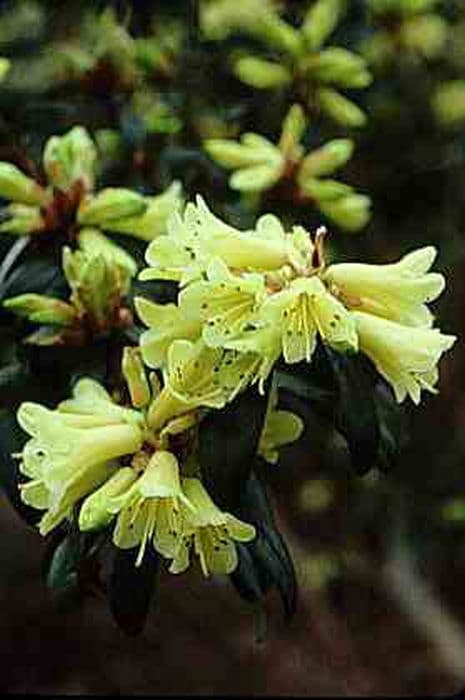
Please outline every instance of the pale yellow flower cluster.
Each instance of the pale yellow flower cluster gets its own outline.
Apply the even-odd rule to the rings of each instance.
[[[410,253],[395,264],[375,265],[352,263],[325,265],[321,230],[314,239],[300,226],[287,233],[274,215],[265,215],[259,219],[254,230],[245,232],[225,224],[211,213],[202,199],[198,198],[196,204],[188,203],[183,215],[177,214],[169,220],[167,236],[154,240],[148,247],[146,257],[149,267],[140,274],[143,279],[170,279],[178,281],[182,288],[176,305],[162,306],[143,300],[138,301],[139,316],[150,328],[141,336],[141,352],[147,365],[167,371],[167,386],[172,389],[175,375],[172,354],[177,355],[177,348],[197,359],[190,367],[199,382],[199,366],[206,372],[201,384],[203,395],[195,390],[191,397],[204,405],[219,407],[232,398],[248,384],[258,381],[261,391],[275,363],[281,355],[287,363],[310,362],[318,340],[341,352],[365,352],[392,387],[399,402],[409,395],[415,403],[419,403],[421,388],[434,392],[437,379],[437,363],[442,353],[451,347],[456,339],[433,328],[433,316],[426,304],[438,298],[444,287],[443,275],[429,271],[436,255],[434,247],[426,247]],[[190,386],[195,384],[183,371],[181,381]]]
[[[253,230],[243,232],[217,219],[200,198],[169,219],[167,234],[152,241],[145,254],[149,266],[139,275],[144,279],[172,280],[179,283],[177,303],[161,305],[144,298],[136,298],[136,311],[148,328],[142,332],[139,347],[124,349],[122,368],[132,406],[120,406],[100,384],[86,377],[75,385],[73,397],[52,410],[35,403],[22,403],[17,420],[30,437],[20,456],[20,470],[29,480],[21,486],[22,501],[44,512],[38,528],[44,535],[78,511],[79,528],[84,531],[114,526],[113,541],[120,548],[139,547],[136,563],[140,564],[148,545],[170,561],[169,571],[176,574],[188,568],[193,553],[198,557],[203,573],[232,573],[239,561],[235,543],[254,539],[255,527],[218,508],[204,487],[198,447],[198,427],[206,410],[223,408],[252,384],[262,393],[276,362],[282,357],[285,363],[311,362],[318,341],[341,353],[364,353],[392,387],[399,403],[408,395],[418,404],[422,389],[435,391],[438,359],[456,340],[435,328],[427,303],[437,298],[444,288],[443,275],[429,271],[437,252],[431,246],[413,251],[394,264],[372,265],[349,263],[326,265],[323,246],[324,231],[319,230],[313,238],[300,226],[286,233],[276,216],[261,216]],[[277,463],[280,447],[297,439],[303,430],[302,420],[290,412],[277,409],[277,395],[272,389],[257,452],[270,463]]]

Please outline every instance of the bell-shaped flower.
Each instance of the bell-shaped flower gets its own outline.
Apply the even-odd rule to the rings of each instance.
[[[281,341],[281,332],[279,327],[275,323],[254,321],[251,326],[238,335],[230,341],[225,342],[225,347],[249,357],[255,357],[254,364],[254,369],[250,381],[251,385],[258,381],[259,393],[265,394],[265,383],[281,353],[282,348]]]
[[[435,385],[438,379],[437,365],[442,353],[452,347],[456,339],[455,336],[441,334],[438,329],[405,326],[392,321],[362,312],[352,312],[359,338],[360,350],[368,356],[379,372],[391,385],[397,400],[400,404],[408,394],[415,404],[420,403],[421,389],[436,393]]]
[[[431,327],[433,323],[433,316],[425,304],[439,297],[445,285],[443,274],[428,272],[438,252],[432,245],[414,251],[406,255],[398,263],[379,265],[372,264],[344,263],[331,265],[326,271],[324,277],[337,294],[349,308],[383,317],[406,325]]]
[[[100,485],[116,469],[111,460],[138,452],[143,442],[143,432],[135,423],[117,422],[113,417],[108,418],[102,413],[62,413],[48,409],[38,404],[25,402],[20,406],[17,416],[19,424],[32,438],[26,444],[21,455],[20,470],[33,481],[22,488],[22,499],[35,507],[49,509],[40,522],[40,533],[46,534],[69,515],[75,503]]]
[[[174,304],[158,304],[141,297],[136,297],[135,305],[138,316],[149,329],[143,332],[140,337],[140,348],[144,362],[151,368],[162,368],[166,363],[167,353],[172,341],[180,339],[195,341],[201,335],[202,325],[200,314],[196,312],[193,313],[191,308],[186,308],[182,305],[178,306]]]
[[[357,351],[358,345],[355,325],[348,311],[326,288],[319,278],[315,277],[297,279],[290,283],[289,287],[271,296],[263,306],[262,317],[280,328],[283,355],[286,362],[293,363],[305,360],[310,361],[315,349],[318,335],[327,344],[342,352]]]
[[[142,414],[138,411],[118,405],[113,400],[111,396],[103,386],[95,380],[87,377],[78,380],[73,388],[73,398],[61,402],[58,406],[58,411],[61,413],[88,415],[103,420],[108,424],[113,423],[126,423],[138,425],[142,428],[143,420]]]
[[[170,225],[171,235],[178,240],[182,240],[197,260],[209,260],[213,257],[220,257],[229,268],[246,271],[263,271],[276,269],[300,259],[300,255],[293,245],[291,238],[285,235],[280,226],[281,235],[277,235],[278,227],[267,227],[265,231],[240,231],[223,222],[210,211],[202,198],[198,196],[195,204],[191,203],[187,204],[183,217],[173,217]],[[146,256],[149,263],[150,245]]]
[[[194,252],[190,243],[169,235],[154,239],[147,248],[145,257],[149,267],[143,269],[139,275],[140,281],[161,280],[169,280],[178,282],[182,286],[202,276],[203,266]],[[175,219],[171,219],[168,225],[168,231],[172,228]]]
[[[252,353],[243,353],[217,348],[209,348],[200,339],[194,343],[186,340],[176,340],[170,345],[167,356],[167,366],[165,374],[165,386],[149,407],[147,418],[148,425],[153,429],[160,429],[171,419],[200,407],[221,408],[230,401],[252,381],[257,370],[257,357]]]
[[[240,276],[232,274],[220,259],[216,258],[209,265],[206,272],[207,280],[198,281],[186,287],[179,296],[180,310],[189,318],[200,318],[203,323],[202,338],[209,347],[218,347],[224,345],[225,341],[233,338],[243,330],[253,317],[258,307],[266,295],[263,275],[256,273],[251,273]]]
[[[185,505],[185,512],[189,511],[190,505],[181,488],[179,474],[179,466],[176,458],[171,452],[159,451],[153,454],[144,472],[123,495],[114,498],[109,510],[119,514],[113,535],[114,544],[123,549],[139,546],[136,567],[141,564],[147,544],[151,541],[155,549],[164,556],[171,558],[176,550],[182,528],[181,504]]]
[[[237,567],[238,559],[235,541],[246,542],[253,540],[256,534],[255,528],[232,515],[219,509],[212,500],[199,479],[195,478],[184,478],[182,484],[184,493],[194,509],[182,508],[183,515],[182,524],[182,533],[174,550],[171,555],[172,561],[169,571],[173,573],[179,573],[185,571],[189,566],[192,547],[199,558],[202,571],[205,576],[212,574],[229,574]]]

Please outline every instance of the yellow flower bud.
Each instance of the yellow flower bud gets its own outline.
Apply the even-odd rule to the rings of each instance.
[[[362,110],[353,102],[348,99],[335,90],[327,88],[317,90],[317,95],[322,111],[337,122],[345,126],[352,127],[361,127],[365,125],[366,121],[366,116]]]
[[[48,297],[37,294],[29,293],[8,299],[3,302],[3,306],[18,315],[27,318],[32,322],[56,325],[68,325],[72,323],[75,318],[75,310],[71,305],[58,299]]]
[[[326,143],[318,149],[312,151],[303,159],[299,169],[298,181],[301,185],[310,178],[325,176],[331,174],[349,161],[352,156],[354,148],[354,142],[350,139],[335,139]]]
[[[356,194],[350,194],[334,200],[319,200],[319,207],[323,214],[336,223],[343,229],[351,232],[355,232],[365,227],[370,218],[371,199],[368,196]]]
[[[94,196],[88,198],[82,202],[78,210],[78,220],[80,224],[92,226],[103,226],[113,220],[142,214],[147,209],[147,201],[143,196],[131,190],[120,188],[110,188],[110,187],[102,190]]]
[[[33,206],[42,206],[48,201],[49,195],[37,182],[24,174],[13,164],[6,162],[0,162],[0,197],[22,204]]]
[[[252,56],[243,56],[234,62],[233,67],[233,73],[244,83],[258,89],[275,89],[290,84],[292,80],[292,75],[286,67],[278,63]]]
[[[141,352],[139,348],[125,347],[123,351],[122,366],[122,371],[130,393],[132,405],[136,408],[142,408],[150,402],[151,397],[151,393],[141,356]]]
[[[311,5],[305,16],[302,31],[305,37],[308,48],[312,51],[318,50],[333,31],[337,25],[342,15],[345,8],[345,4],[344,0],[318,0]]]
[[[59,190],[66,191],[76,182],[80,181],[87,192],[94,187],[95,167],[97,156],[95,144],[84,127],[76,126],[62,136],[53,136],[49,138],[45,146],[43,157],[44,167],[50,182]]]

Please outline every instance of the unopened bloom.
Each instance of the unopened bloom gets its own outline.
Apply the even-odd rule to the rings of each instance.
[[[109,510],[119,514],[113,536],[114,545],[124,549],[140,545],[136,566],[141,564],[147,544],[151,540],[156,550],[166,557],[172,557],[181,534],[182,517],[180,507],[182,503],[190,505],[181,488],[177,458],[171,453],[166,451],[159,451],[154,453],[142,475],[129,488],[126,493],[115,498]]]
[[[455,336],[442,334],[436,329],[407,326],[363,312],[353,312],[352,316],[354,320],[359,338],[360,350],[370,358],[380,373],[393,388],[397,401],[402,402],[408,394],[415,404],[420,403],[421,389],[436,393],[435,386],[438,379],[437,365],[442,353],[452,347],[456,339]]]
[[[48,200],[47,192],[35,181],[24,174],[21,170],[11,163],[0,161],[0,197],[20,204],[32,206],[41,206],[46,204]]]
[[[62,136],[51,136],[46,143],[43,155],[44,169],[51,184],[58,189],[65,192],[75,183],[80,182],[85,191],[93,190],[97,157],[97,150],[94,142],[86,130],[80,126],[75,126]]]
[[[349,308],[377,315],[406,325],[431,327],[433,320],[433,316],[425,304],[439,297],[445,285],[443,274],[428,272],[438,252],[432,245],[410,252],[395,264],[375,265],[352,263],[333,264],[327,269],[324,276],[325,279]]]
[[[169,569],[171,573],[181,573],[189,567],[192,545],[195,553],[199,558],[203,574],[208,577],[210,573],[217,574],[229,574],[237,567],[238,559],[235,541],[246,542],[253,540],[256,533],[253,526],[240,520],[229,513],[221,511],[212,500],[199,479],[193,478],[184,478],[182,484],[184,493],[193,507],[192,509],[183,508],[182,532],[175,549],[170,556],[173,560]]]
[[[39,525],[41,534],[45,535],[71,513],[72,508],[79,499],[91,492],[110,476],[115,469],[111,461],[124,455],[135,453],[142,446],[143,436],[140,427],[134,422],[127,422],[112,415],[105,415],[104,411],[84,411],[77,413],[66,413],[50,410],[38,404],[25,402],[20,406],[17,417],[20,425],[32,438],[26,444],[21,455],[20,471],[33,479],[21,488],[21,498],[34,507],[47,510]]]
[[[252,133],[246,133],[242,135],[240,143],[225,139],[211,139],[206,141],[204,145],[207,152],[215,161],[224,167],[234,171],[229,180],[230,187],[237,190],[248,191],[258,191],[265,190],[273,186],[282,176],[286,163],[281,150],[267,139],[258,134]]]
[[[150,241],[165,233],[167,221],[171,214],[179,210],[182,203],[182,187],[180,182],[174,181],[165,191],[158,195],[145,197],[147,208],[142,213],[115,219],[110,219],[102,225],[105,229],[123,234],[128,234],[146,241]]]

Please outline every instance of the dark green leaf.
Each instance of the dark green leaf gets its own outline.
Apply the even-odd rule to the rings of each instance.
[[[291,368],[281,368],[278,374],[278,386],[288,390],[309,403],[312,408],[330,422],[345,439],[350,453],[353,468],[358,475],[363,475],[376,465],[380,436],[380,432],[374,396],[375,382],[365,358],[359,355],[349,355],[338,353],[320,343],[317,348],[310,364],[301,363]]]
[[[210,412],[201,423],[199,433],[199,459],[205,484],[207,489],[218,506],[231,509],[237,507],[242,491],[249,477],[252,463],[255,457],[266,411],[267,398],[259,394],[257,388],[253,387],[242,394],[224,409]]]
[[[142,631],[149,611],[152,598],[155,592],[159,570],[159,556],[152,548],[148,548],[139,567],[135,566],[137,554],[137,549],[124,550],[115,548],[109,590],[109,600],[111,612],[119,627],[128,635],[137,635]]]
[[[293,563],[286,545],[275,523],[272,509],[267,497],[265,487],[258,477],[252,473],[242,493],[239,508],[235,511],[238,516],[256,527],[257,535],[253,541],[238,547],[239,561],[239,566],[231,576],[232,581],[241,596],[247,601],[259,601],[271,587],[276,586],[280,594],[287,618],[295,613],[297,594],[297,584]]]
[[[257,568],[251,553],[246,545],[242,543],[237,543],[236,545],[238,556],[238,566],[230,576],[232,582],[241,597],[248,602],[255,603],[262,599],[265,592],[261,585],[260,578]]]
[[[377,414],[374,399],[374,386],[370,375],[362,357],[340,354],[328,349],[328,357],[332,367],[338,388],[338,398],[335,414],[335,427],[346,439],[351,457],[354,470],[360,476],[368,472],[376,463],[380,435]]]
[[[46,578],[47,586],[51,588],[57,596],[61,597],[74,592],[78,587],[78,569],[81,553],[81,549],[78,534],[73,532],[65,536],[63,540],[58,544],[51,559]]]
[[[19,265],[10,273],[0,286],[0,300],[26,293],[31,293],[44,294],[63,298],[69,295],[69,290],[61,269],[52,259],[42,258],[30,260]]]
[[[405,413],[403,407],[397,403],[391,389],[385,382],[380,380],[375,388],[374,397],[380,432],[380,436],[377,463],[378,468],[383,471],[387,471],[395,467],[398,461],[401,449],[405,440]]]

